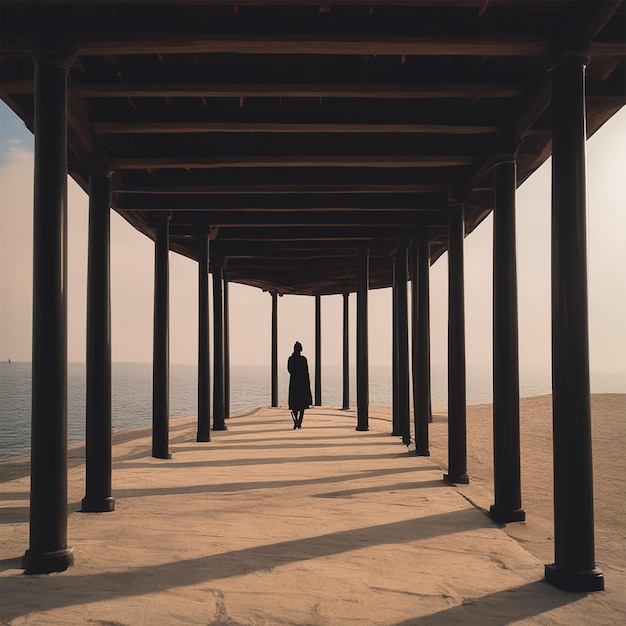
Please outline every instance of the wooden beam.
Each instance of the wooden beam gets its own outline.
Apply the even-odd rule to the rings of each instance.
[[[231,245],[218,246],[217,255],[230,259],[253,260],[257,261],[261,258],[267,262],[275,261],[282,263],[297,260],[313,261],[317,260],[336,259],[344,257],[353,257],[358,251],[358,247],[339,247],[335,246],[331,249],[314,251],[297,249],[289,250],[278,250],[273,246],[260,250],[257,246],[251,251],[250,246],[238,243]]]
[[[196,122],[189,121],[185,122],[97,122],[93,124],[93,131],[98,134],[187,134],[210,133],[337,133],[404,133],[427,134],[464,135],[487,134],[496,132],[497,126],[491,125],[377,123],[284,123]]]
[[[259,34],[251,36],[226,35],[218,33],[161,34],[157,36],[139,33],[103,37],[98,34],[86,34],[82,32],[68,38],[76,43],[74,47],[76,55],[191,54],[282,54],[357,55],[479,56],[542,56],[550,50],[550,41],[546,38],[510,35],[505,37],[491,33],[479,36],[439,37],[380,36],[367,34],[282,36]]]
[[[225,185],[187,186],[182,185],[158,186],[137,185],[120,187],[114,191],[120,196],[145,193],[171,195],[202,194],[209,195],[232,194],[244,195],[259,194],[341,194],[375,194],[446,193],[450,185],[440,184],[369,184],[356,182],[352,184],[274,184],[260,185],[246,184],[229,186]]]
[[[535,36],[521,36],[490,33],[471,36],[442,36],[438,37],[358,34],[338,34],[268,35],[264,34],[240,35],[207,32],[199,33],[131,33],[103,35],[95,32],[65,32],[65,39],[72,42],[74,53],[78,56],[149,55],[168,54],[257,54],[304,55],[445,56],[505,57],[532,56],[543,56],[551,50],[550,38]],[[3,43],[4,58],[32,56],[35,50],[31,41],[8,35]]]
[[[278,97],[340,99],[345,98],[368,99],[403,99],[410,100],[433,99],[512,99],[524,94],[524,86],[515,84],[487,83],[472,84],[458,83],[426,84],[347,83],[338,84],[258,83],[219,84],[201,83],[76,83],[68,85],[68,93],[81,98],[225,98]],[[0,95],[4,98],[9,96],[34,94],[33,78],[0,81]],[[626,48],[623,43],[599,42],[595,44],[597,55],[592,49],[592,56],[612,56],[618,58],[626,56]],[[601,93],[602,85],[589,84],[589,95],[620,97],[620,92]],[[202,133],[204,122],[188,122],[197,125]],[[95,123],[106,131],[107,122]],[[184,129],[186,122],[178,122]],[[461,127],[470,125],[456,124]]]
[[[582,34],[582,41],[592,40],[606,25],[614,16],[623,4],[623,0],[613,0],[610,2],[597,3],[597,7],[593,7],[595,12],[592,18],[589,19]],[[623,44],[621,55],[626,54]]]
[[[308,243],[312,240],[332,242],[347,242],[406,238],[408,229],[404,226],[369,225],[352,225],[304,226],[291,226],[287,227],[267,226],[231,226],[220,229],[217,241],[223,240],[253,242],[261,241],[272,242],[287,241]],[[171,233],[179,235],[188,234],[193,235],[197,230],[197,225],[189,225],[173,224]]]
[[[179,169],[246,168],[340,167],[407,168],[440,167],[451,167],[471,165],[473,161],[472,157],[462,156],[389,156],[385,155],[377,156],[350,155],[340,156],[331,155],[253,156],[247,156],[235,157],[158,157],[110,158],[109,163],[110,170],[136,170]]]
[[[345,245],[332,241],[312,239],[305,242],[294,242],[288,239],[277,241],[269,241],[261,239],[254,241],[248,241],[243,244],[239,241],[230,241],[226,239],[216,239],[212,244],[212,252],[217,255],[228,256],[239,254],[246,256],[271,258],[274,254],[280,258],[284,255],[327,255],[343,249],[354,252],[362,248],[363,244],[351,241]],[[380,242],[371,242],[371,255],[388,256],[389,244],[387,240]],[[173,236],[186,236],[185,226],[179,233],[174,232]]]
[[[448,205],[446,195],[442,193],[430,194],[401,194],[397,192],[386,194],[318,194],[314,192],[305,194],[280,194],[276,196],[265,194],[256,195],[248,194],[184,194],[177,196],[170,194],[120,194],[116,203],[117,208],[124,210],[139,211],[185,211],[194,212],[219,211],[239,214],[261,212],[270,212],[288,217],[294,213],[325,213],[338,211],[357,213],[383,210],[388,211],[402,211],[412,213],[421,209],[434,210],[446,210]]]
[[[145,97],[159,98],[222,97],[284,97],[307,98],[347,98],[416,99],[448,98],[452,99],[499,98],[513,98],[521,93],[521,85],[489,83],[467,84],[388,84],[384,83],[298,84],[285,83],[277,84],[268,83],[250,84],[246,83],[232,84],[186,83],[147,83],[121,84],[117,83],[95,84],[75,82],[70,87],[71,92],[81,97],[96,98]],[[29,86],[21,81],[12,81],[5,87],[10,93],[12,89],[28,90]]]
[[[400,211],[390,210],[366,211],[345,211],[338,209],[333,211],[319,212],[294,210],[290,212],[258,211],[249,211],[245,212],[212,210],[192,213],[172,211],[173,216],[171,228],[189,225],[196,230],[207,224],[220,227],[284,227],[289,230],[293,227],[365,227],[377,229],[393,226],[413,227],[418,226],[445,226],[447,222],[447,210]],[[263,233],[259,230],[259,236],[263,238]]]
[[[444,168],[440,170],[429,168],[394,169],[390,168],[368,168],[366,177],[362,168],[348,168],[325,168],[321,171],[317,168],[204,169],[190,170],[130,170],[117,172],[112,181],[114,189],[127,189],[132,192],[136,187],[150,191],[152,183],[157,185],[156,192],[169,188],[174,191],[178,189],[191,190],[198,187],[202,194],[209,188],[219,191],[220,187],[240,189],[244,193],[260,187],[259,193],[287,193],[301,193],[317,189],[324,193],[356,193],[363,187],[376,194],[378,186],[384,192],[400,193],[404,190],[411,192],[407,185],[418,185],[417,193],[437,193],[447,189],[456,179],[460,168]],[[427,185],[435,185],[431,190]]]
[[[608,56],[622,57],[626,56],[626,47],[623,41],[608,41],[604,42],[600,41],[595,41],[591,43],[589,50],[591,57]]]

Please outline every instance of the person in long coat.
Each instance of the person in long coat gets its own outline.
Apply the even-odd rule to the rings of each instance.
[[[312,398],[308,365],[307,359],[302,354],[302,345],[297,341],[294,345],[294,349],[292,354],[288,360],[287,367],[290,374],[288,402],[294,424],[293,429],[301,428],[305,409],[312,405]]]

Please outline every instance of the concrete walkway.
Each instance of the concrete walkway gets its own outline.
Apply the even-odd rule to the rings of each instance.
[[[70,450],[68,536],[75,553],[75,565],[64,573],[26,577],[18,566],[28,543],[28,470],[26,461],[2,464],[2,624],[201,625],[294,625],[561,624],[610,624],[612,616],[603,614],[603,594],[575,594],[558,591],[543,581],[543,565],[467,499],[458,488],[442,483],[442,470],[429,457],[417,457],[390,434],[390,422],[381,415],[370,418],[370,432],[355,432],[356,412],[317,407],[307,411],[302,430],[293,430],[288,410],[266,408],[228,420],[228,431],[212,432],[211,443],[195,443],[195,419],[172,420],[170,434],[171,461],[151,459],[150,429],[143,428],[114,435],[113,493],[117,511],[103,514],[78,513],[84,492],[84,449],[79,446]]]

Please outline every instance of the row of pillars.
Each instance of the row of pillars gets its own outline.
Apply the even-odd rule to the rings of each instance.
[[[272,292],[271,374],[271,407],[278,407],[278,296],[277,292]],[[342,374],[343,391],[342,396],[342,410],[348,410],[350,406],[349,377],[349,293],[344,293],[343,298],[343,335],[342,346],[343,354],[342,363],[343,367]],[[321,319],[321,295],[316,295],[315,300],[315,339],[314,406],[322,406],[321,356],[322,352],[321,347],[322,324]]]
[[[416,450],[418,455],[428,456],[428,422],[432,420],[430,392],[429,278],[430,252],[429,231],[425,229],[416,233],[415,241],[412,247],[412,338],[413,386]],[[393,263],[393,406],[392,435],[401,435],[406,446],[410,444],[410,410],[408,324],[408,305],[407,288],[409,273],[408,246],[402,246],[398,250]],[[368,352],[367,296],[369,254],[365,251],[358,256],[357,324],[357,430],[368,430],[368,409],[369,401],[367,356]],[[315,341],[314,406],[322,406],[321,366],[321,295],[316,295],[315,300]],[[349,293],[343,294],[343,395],[342,410],[350,407],[349,387]],[[272,407],[278,406],[277,379],[277,345],[278,295],[272,293]]]
[[[214,347],[213,390],[213,430],[227,430],[225,419],[230,417],[230,376],[229,323],[229,306],[228,283],[222,262],[214,262],[210,270],[213,275],[213,312],[214,326],[213,343]],[[198,420],[196,441],[201,442],[210,442],[210,410],[211,402],[210,393],[209,322],[209,292],[208,288],[209,268],[209,237],[207,233],[203,233],[198,236],[198,292],[199,296],[198,353]]]
[[[153,405],[152,456],[156,458],[169,459],[169,346],[169,216],[156,223],[153,346]],[[214,357],[213,380],[213,430],[227,430],[225,419],[229,417],[230,407],[228,308],[228,282],[225,278],[223,264],[218,261],[211,266],[213,293],[213,337]],[[211,404],[210,389],[209,331],[209,239],[208,232],[198,235],[198,303],[198,405],[197,442],[210,442],[210,408]],[[88,387],[92,381],[88,370]]]
[[[585,116],[585,59],[571,57],[552,69],[552,179],[552,325],[555,562],[544,570],[547,581],[559,588],[579,591],[603,589],[603,575],[595,567],[593,511],[586,265]],[[27,574],[63,571],[73,563],[73,552],[67,543],[67,67],[64,59],[47,56],[35,58],[35,154],[30,538],[23,565]],[[514,206],[516,169],[513,159],[496,167],[496,201],[494,211],[494,420],[495,502],[490,511],[495,520],[523,519],[519,485],[519,431]],[[114,510],[110,481],[110,366],[109,221],[108,177],[93,176],[90,185],[88,324],[87,491],[82,510]],[[465,424],[465,382],[463,266],[464,214],[462,205],[450,207],[449,238],[449,459],[447,481],[467,482]],[[168,410],[168,372],[167,247],[168,221],[157,226],[155,289],[154,401],[155,430],[163,432]],[[359,279],[357,298],[357,430],[368,430],[368,357],[367,332],[368,254],[358,257]],[[418,448],[424,445],[429,411],[428,316],[423,315],[416,320],[414,411],[422,418],[415,426]],[[208,340],[206,278],[208,251],[200,241],[200,345],[199,438],[208,438]],[[394,357],[402,376],[397,396],[398,434],[407,437],[407,342],[398,340]],[[418,302],[427,301],[427,240],[421,238],[413,249]],[[398,311],[406,309],[405,251],[400,251],[396,274],[398,289],[394,299]],[[221,365],[224,361],[222,305],[215,309],[216,354]],[[395,335],[404,338],[407,321],[403,315],[397,315]],[[222,279],[214,282],[214,299],[223,303]],[[154,441],[158,456],[168,455],[165,439]],[[223,428],[223,396],[213,426]],[[222,377],[214,387],[214,394],[223,394],[226,386]]]

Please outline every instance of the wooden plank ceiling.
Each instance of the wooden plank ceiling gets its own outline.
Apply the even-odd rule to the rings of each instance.
[[[1,98],[33,129],[33,56],[38,47],[61,47],[74,57],[69,76],[68,115],[69,172],[86,191],[93,166],[112,171],[112,207],[142,233],[154,238],[154,222],[161,214],[171,213],[171,249],[196,259],[198,233],[211,231],[211,258],[224,258],[230,280],[282,293],[325,294],[355,291],[358,250],[369,249],[372,289],[391,285],[391,259],[398,246],[409,244],[418,229],[429,228],[433,261],[446,250],[448,211],[464,202],[468,233],[493,210],[493,164],[517,150],[520,183],[550,156],[550,67],[562,52],[588,52],[588,135],[592,134],[625,103],[625,9],[623,1],[489,0],[347,0],[318,3],[280,0],[198,1],[2,0]]]

